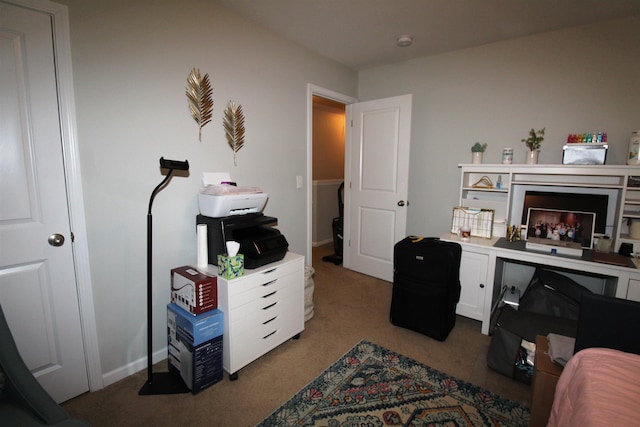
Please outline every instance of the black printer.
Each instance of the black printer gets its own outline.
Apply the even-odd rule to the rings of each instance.
[[[266,216],[262,213],[250,213],[246,214],[215,218],[199,214],[196,218],[196,225],[207,224],[208,264],[217,265],[217,254],[226,254],[226,241],[237,241],[240,245],[239,253],[244,255],[245,268],[252,269],[283,259],[288,249],[288,243],[285,237],[273,226],[277,224],[277,218]]]

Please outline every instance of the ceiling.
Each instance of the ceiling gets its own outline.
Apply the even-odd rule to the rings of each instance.
[[[311,50],[356,70],[404,61],[414,58],[438,54],[569,27],[590,24],[596,32],[599,22],[631,15],[640,15],[640,0],[215,0],[220,4],[265,26]],[[396,47],[397,36],[411,34],[415,40],[410,47]]]

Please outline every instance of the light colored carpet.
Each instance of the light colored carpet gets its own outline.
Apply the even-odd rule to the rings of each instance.
[[[154,396],[138,396],[138,391],[146,379],[146,369],[98,392],[84,394],[62,405],[73,416],[90,422],[94,427],[107,426],[220,426],[230,427],[253,426],[282,404],[362,339],[373,342],[439,370],[479,386],[511,400],[529,406],[530,387],[496,373],[487,367],[485,360],[490,338],[480,333],[480,322],[458,316],[456,325],[445,342],[441,342],[411,331],[394,326],[389,321],[391,283],[356,273],[323,261],[321,257],[332,252],[332,244],[314,249],[315,315],[307,324],[299,340],[290,340],[241,370],[237,381],[229,381],[227,374],[222,381],[196,395]],[[161,364],[156,370],[167,370]]]

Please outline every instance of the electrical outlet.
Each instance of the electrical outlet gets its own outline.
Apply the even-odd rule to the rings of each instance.
[[[299,175],[297,176],[296,177],[296,188],[298,189],[302,189],[303,187],[303,177]]]

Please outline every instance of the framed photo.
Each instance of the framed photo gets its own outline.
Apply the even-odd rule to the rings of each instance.
[[[527,218],[527,241],[538,243],[544,243],[556,246],[563,246],[580,248],[585,249],[592,249],[594,240],[595,218],[596,214],[592,212],[587,212],[567,210],[557,210],[541,208],[529,208]]]

